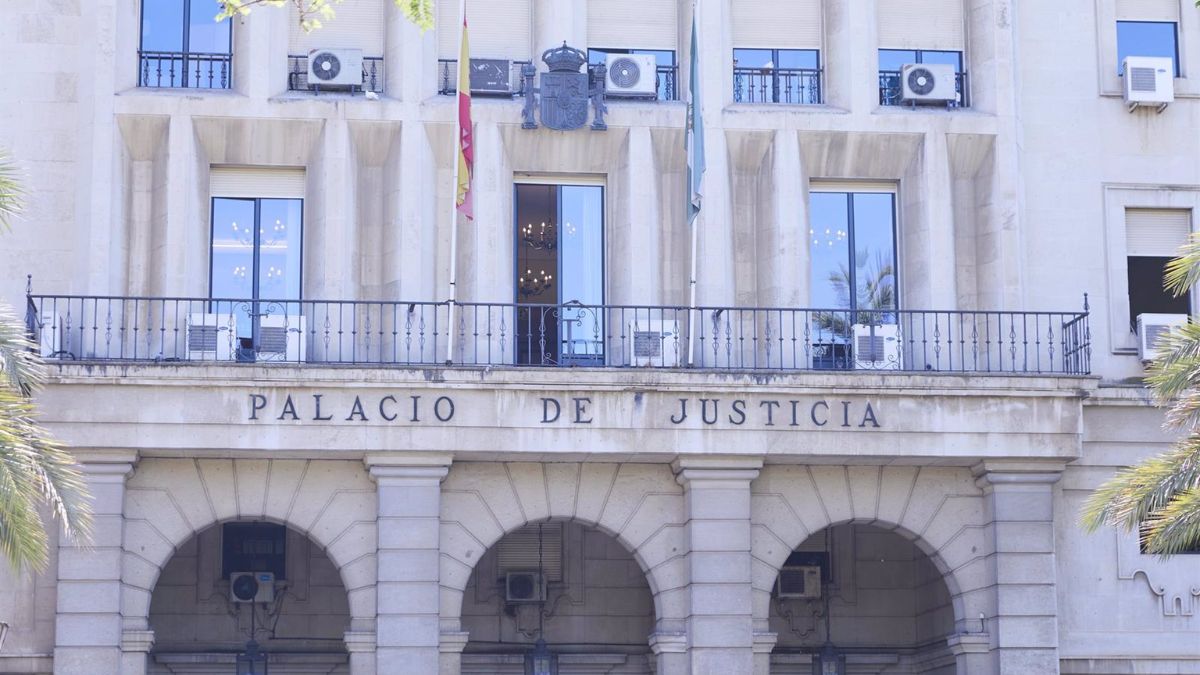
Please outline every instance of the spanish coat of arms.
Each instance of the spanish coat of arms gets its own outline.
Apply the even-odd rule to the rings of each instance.
[[[544,51],[541,58],[550,71],[540,75],[540,87],[535,88],[533,84],[536,71],[531,63],[523,67],[522,75],[525,85],[525,105],[522,112],[524,129],[538,128],[535,112],[540,113],[540,123],[552,130],[571,130],[580,128],[587,124],[589,101],[594,110],[592,129],[603,130],[607,128],[603,117],[607,111],[604,101],[605,66],[601,65],[581,71],[586,62],[586,55],[583,51],[570,47],[564,42],[562,46]]]

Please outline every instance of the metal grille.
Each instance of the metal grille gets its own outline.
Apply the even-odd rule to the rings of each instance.
[[[1131,67],[1129,75],[1131,79],[1130,87],[1132,91],[1145,92],[1152,92],[1156,91],[1156,77],[1154,68],[1138,67]]]
[[[497,556],[499,576],[503,576],[510,572],[531,571],[539,569],[538,524],[528,525],[506,535],[498,544]],[[540,523],[542,540],[541,549],[541,568],[548,583],[562,581],[563,528],[560,522]]]
[[[260,331],[260,340],[259,351],[264,352],[285,354],[287,352],[288,332],[287,328],[280,326],[261,326]]]
[[[214,352],[217,350],[218,330],[218,326],[198,325],[193,324],[189,326],[187,338],[188,340],[188,350],[194,352],[204,351],[209,352]]]
[[[855,347],[856,351],[855,358],[860,361],[883,361],[885,357],[884,354],[884,348],[885,340],[883,334],[866,334],[862,335],[858,335]]]
[[[661,332],[654,331],[635,331],[633,336],[634,344],[634,356],[642,358],[658,358],[662,356],[662,343],[664,338]]]

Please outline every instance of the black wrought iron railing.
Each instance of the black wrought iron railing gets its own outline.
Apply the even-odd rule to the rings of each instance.
[[[752,68],[734,66],[734,102],[757,103],[818,104],[823,103],[821,85],[821,69],[785,68]]]
[[[1049,312],[870,310],[625,305],[458,303],[452,320],[447,302],[268,300],[148,297],[32,295],[28,296],[27,328],[41,355],[50,360],[185,362],[267,362],[361,364],[390,366],[446,364],[448,341],[454,340],[449,363],[468,366],[561,366],[690,368],[706,370],[835,370],[1086,375],[1090,370],[1089,312]]]
[[[352,87],[351,91],[367,91],[377,93],[382,93],[385,85],[383,57],[371,57],[363,56],[362,61],[362,85],[358,87]],[[308,55],[288,55],[288,89],[294,91],[320,91],[320,83],[310,83],[308,77]]]
[[[231,87],[231,54],[182,52],[139,51],[139,87],[175,88],[227,89]]]
[[[530,61],[509,61],[497,59],[471,59],[471,81],[473,94],[500,96],[516,96],[523,95],[522,67],[531,63]],[[442,95],[450,95],[457,93],[457,59],[438,59],[438,93]]]
[[[670,101],[678,100],[677,76],[678,70],[678,66],[670,66],[658,65],[656,70],[657,74],[657,92],[659,100]]]
[[[879,100],[881,106],[899,106],[904,104],[900,71],[879,71]],[[955,79],[957,99],[946,104],[950,107],[966,108],[970,105],[968,81],[967,72],[957,72]]]

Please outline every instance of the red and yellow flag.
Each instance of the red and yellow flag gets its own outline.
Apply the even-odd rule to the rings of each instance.
[[[460,52],[458,62],[457,95],[458,99],[457,122],[458,129],[457,160],[457,182],[456,209],[467,218],[473,220],[473,207],[471,190],[473,169],[473,147],[472,124],[470,112],[470,67],[467,22],[464,9]]]

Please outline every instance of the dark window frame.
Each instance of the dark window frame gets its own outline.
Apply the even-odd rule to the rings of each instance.
[[[772,90],[771,101],[760,101],[766,103],[793,105],[823,105],[825,101],[824,93],[822,49],[781,48],[767,47],[735,47],[732,51],[732,68],[735,75],[734,82],[734,102],[745,102],[738,99],[740,91],[737,82],[737,68],[753,69],[757,66],[739,66],[738,59],[739,52],[752,51],[764,51],[770,53],[771,70]],[[780,100],[780,69],[787,70],[813,70],[816,74],[816,92],[815,101],[794,103]],[[789,52],[794,53],[812,53],[816,66],[812,68],[784,68],[779,65],[781,61],[781,54]],[[767,70],[764,66],[761,70]],[[756,101],[752,103],[761,103]]]
[[[960,108],[970,108],[969,79],[967,73],[967,52],[963,50],[915,49],[892,49],[878,48],[876,53],[877,59],[877,70],[881,81],[880,88],[880,106],[897,106],[901,105],[899,100],[900,94],[896,92],[894,102],[887,102],[884,97],[883,76],[888,73],[899,72],[892,70],[886,70],[881,67],[882,56],[884,52],[911,52],[914,58],[913,63],[918,64],[925,64],[925,54],[957,54],[956,77],[956,86],[958,90],[958,100],[955,105]],[[939,60],[932,63],[941,63]]]
[[[1119,78],[1124,76],[1123,61],[1120,56],[1120,24],[1154,24],[1171,25],[1173,29],[1173,54],[1174,78],[1181,78],[1180,44],[1179,21],[1144,20],[1116,20],[1116,37],[1117,69]]]
[[[177,88],[222,89],[232,89],[233,24],[232,20],[226,18],[228,50],[224,52],[192,52],[190,47],[191,33],[191,16],[192,0],[178,0],[182,7],[181,17],[182,27],[180,50],[181,70],[180,83]],[[228,70],[222,87],[189,87],[187,74],[193,56],[225,56]],[[143,54],[149,53],[145,46],[145,30],[146,6],[152,0],[142,0],[139,4],[138,13],[138,31],[137,70],[139,87],[152,87],[143,81]],[[152,88],[162,88],[161,81]]]

